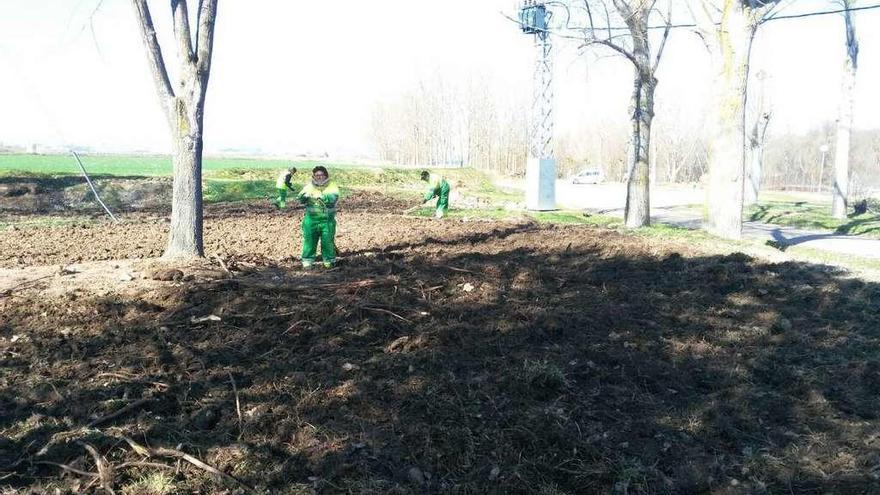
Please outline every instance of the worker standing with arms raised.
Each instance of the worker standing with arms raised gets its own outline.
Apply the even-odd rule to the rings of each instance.
[[[336,206],[339,196],[339,190],[335,182],[331,181],[327,169],[322,166],[316,166],[312,172],[312,180],[304,186],[297,196],[298,200],[306,207],[302,225],[303,240],[302,259],[303,268],[310,268],[314,265],[318,242],[320,241],[323,266],[327,268],[332,268],[336,255],[335,241],[336,223],[335,217],[336,211]]]
[[[438,198],[436,203],[435,218],[440,219],[444,217],[448,212],[449,204],[450,185],[445,178],[438,174],[431,173],[427,171],[421,171],[421,180],[428,182],[428,188],[424,196],[424,202],[426,203],[435,197]]]
[[[291,166],[280,173],[276,180],[276,191],[277,193],[275,201],[275,205],[279,208],[285,208],[288,190],[295,190],[291,184],[291,177],[297,172],[296,168]]]

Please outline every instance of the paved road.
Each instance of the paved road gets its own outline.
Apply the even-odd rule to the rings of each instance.
[[[880,240],[848,235],[840,235],[829,232],[813,231],[753,222],[745,222],[743,228],[744,237],[761,241],[772,241],[781,247],[799,246],[835,253],[876,259],[880,259]],[[652,222],[671,224],[688,228],[697,229],[702,226],[701,206],[704,202],[705,192],[701,189],[688,186],[654,187],[651,192]],[[558,207],[569,209],[583,209],[598,213],[622,217],[625,203],[625,185],[614,183],[595,185],[574,185],[567,181],[558,181],[556,187]],[[521,184],[506,184],[515,187]]]

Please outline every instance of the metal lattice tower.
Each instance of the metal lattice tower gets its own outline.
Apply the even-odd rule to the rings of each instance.
[[[553,156],[552,140],[553,134],[553,79],[552,44],[549,29],[550,12],[542,1],[526,0],[520,10],[520,22],[523,32],[534,35],[536,51],[536,57],[533,86],[534,91],[531,111],[530,128],[530,157],[550,160]]]
[[[553,74],[552,45],[550,37],[546,31],[535,35],[536,59],[533,87],[534,94],[532,104],[530,146],[530,155],[535,158],[553,158],[553,101],[554,97],[553,88]]]

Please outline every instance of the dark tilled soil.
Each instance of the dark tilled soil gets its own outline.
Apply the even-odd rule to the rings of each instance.
[[[98,473],[89,445],[115,469],[103,482],[120,493],[144,493],[146,475],[166,481],[179,493],[244,493],[242,488],[167,456],[148,459],[171,467],[123,464],[144,460],[122,437],[147,445],[183,450],[264,493],[817,493],[880,493],[880,285],[849,279],[825,268],[796,263],[770,264],[739,254],[712,257],[683,245],[655,243],[595,228],[542,226],[528,223],[436,222],[392,215],[400,207],[366,203],[340,215],[340,245],[347,257],[336,270],[305,272],[283,257],[296,248],[294,219],[247,205],[211,210],[207,243],[220,254],[231,276],[218,265],[181,269],[195,279],[146,284],[141,289],[98,295],[87,286],[50,298],[38,283],[0,297],[0,484],[23,493],[108,493],[96,478],[60,467]],[[80,259],[148,256],[162,248],[162,230],[146,219],[122,235],[110,224],[39,233],[36,229],[2,234],[4,264],[16,263],[6,249],[17,245],[21,263],[66,263]],[[93,254],[80,243],[112,246]]]
[[[15,223],[0,232],[0,268],[121,259],[137,259],[159,257],[164,250],[169,226],[167,210],[141,211],[120,215],[121,223],[113,223],[101,213],[95,212],[93,221],[82,221],[71,224],[64,221],[66,217],[54,217],[58,224],[33,227],[17,227]],[[257,255],[275,258],[298,256],[301,249],[300,224],[303,210],[288,209],[279,210],[265,201],[250,202],[209,204],[205,210],[205,252],[209,255]],[[343,257],[349,252],[380,248],[399,239],[423,239],[427,236],[440,236],[447,227],[414,218],[404,218],[399,213],[413,205],[385,197],[378,193],[360,191],[342,201],[337,219],[339,225],[337,239]],[[19,215],[6,218],[11,222],[26,220],[32,217]],[[457,227],[468,230],[471,225],[458,222]]]
[[[0,176],[0,220],[8,215],[61,214],[99,212],[103,214],[102,208],[96,201],[93,193],[83,178],[78,176],[38,177],[28,178]],[[146,209],[154,209],[159,205],[170,204],[172,184],[170,178],[158,177],[118,177],[96,176],[93,183],[103,201],[115,210],[123,210],[134,211]]]

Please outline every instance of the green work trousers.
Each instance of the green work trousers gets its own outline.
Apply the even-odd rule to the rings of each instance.
[[[334,262],[336,255],[335,239],[336,225],[335,217],[315,218],[307,214],[305,214],[302,224],[303,241],[302,260],[304,266],[309,266],[313,264],[315,259],[318,243],[320,240],[321,248],[321,256],[324,263],[326,264]]]
[[[437,198],[436,209],[437,216],[444,216],[448,212],[449,204],[450,185],[445,181],[444,181],[440,188],[439,194],[435,194]]]
[[[285,208],[286,204],[287,193],[288,191],[286,187],[282,188],[277,188],[277,192],[276,205],[280,208]]]

